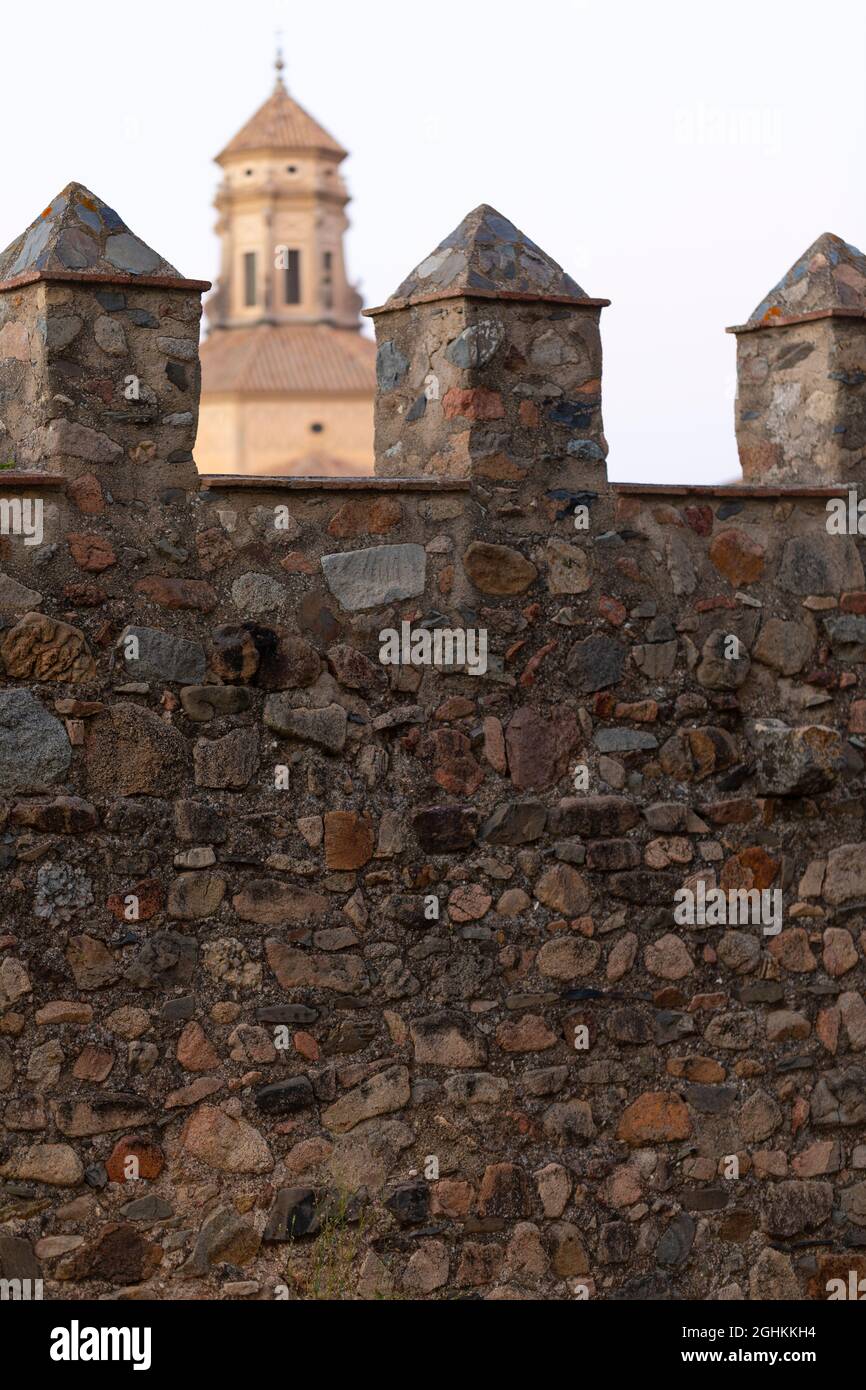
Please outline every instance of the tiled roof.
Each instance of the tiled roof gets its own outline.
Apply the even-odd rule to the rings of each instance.
[[[65,187],[18,238],[0,256],[0,282],[32,272],[81,272],[115,278],[117,274],[178,279],[178,271],[131,232],[117,213],[82,185],[73,181]]]
[[[250,470],[246,476],[258,478],[262,477],[281,478],[356,478],[373,476],[372,468],[363,466],[345,459],[336,458],[326,454],[312,454],[300,459],[286,460],[271,466],[267,466],[257,462],[255,468]],[[228,477],[239,477],[245,475],[234,472]],[[219,477],[210,472],[208,478]]]
[[[748,324],[771,323],[776,319],[835,309],[866,310],[866,255],[831,232],[820,236],[797,261],[751,315]]]
[[[410,273],[384,307],[391,308],[420,299],[474,292],[544,298],[587,299],[586,293],[559,265],[507,219],[490,206],[482,205],[467,215],[458,227]]]
[[[324,151],[346,158],[346,152],[288,93],[279,80],[270,97],[234,137],[217,158],[218,162],[228,156],[276,147],[289,151]]]
[[[375,394],[376,345],[356,331],[336,328],[323,324],[266,325],[216,331],[201,345],[202,395],[236,392],[265,392],[307,394],[357,392]]]

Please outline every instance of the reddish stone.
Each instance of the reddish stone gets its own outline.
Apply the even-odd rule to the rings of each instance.
[[[746,532],[731,528],[718,534],[709,548],[709,556],[715,568],[735,587],[751,584],[761,577],[764,570],[765,548]]]
[[[356,870],[367,864],[372,857],[375,845],[375,835],[373,822],[370,816],[348,811],[333,811],[324,815],[324,840],[326,864],[330,870]]]
[[[100,606],[107,601],[107,592],[98,585],[91,583],[73,583],[65,584],[63,591],[63,598],[79,607],[95,607]]]
[[[90,572],[99,573],[113,566],[117,561],[117,557],[110,543],[101,536],[71,533],[67,535],[67,543],[73,560],[78,568]]]
[[[146,880],[138,883],[132,887],[110,896],[106,905],[108,909],[118,921],[148,921],[161,910],[163,903],[163,888],[158,880]],[[128,916],[129,906],[127,901],[130,896],[138,897],[138,905],[137,916]]]
[[[808,934],[803,928],[787,928],[769,942],[767,950],[784,969],[792,973],[810,973],[817,968],[817,961],[811,950]]]
[[[611,625],[617,628],[621,627],[627,618],[627,609],[619,600],[603,594],[599,600],[598,609],[599,615]]]
[[[505,410],[500,393],[481,388],[471,388],[463,389],[455,387],[448,391],[443,400],[443,408],[446,419],[464,418],[471,420],[495,420],[504,418]]]
[[[742,799],[733,799],[699,807],[699,814],[714,824],[718,825],[727,824],[743,824],[748,823],[755,818],[758,812],[756,801]]]
[[[477,921],[484,917],[492,904],[492,898],[479,884],[466,884],[454,889],[448,900],[448,910],[451,920],[455,922]]]
[[[524,427],[534,429],[539,427],[541,422],[541,416],[537,405],[533,401],[525,400],[521,402],[519,409],[519,416],[520,422]]]
[[[176,1055],[179,1062],[185,1070],[193,1072],[209,1072],[219,1067],[220,1063],[219,1055],[207,1037],[199,1023],[190,1020],[185,1026],[177,1042]]]
[[[67,484],[66,493],[82,513],[89,515],[101,515],[106,509],[106,503],[101,485],[96,477],[92,474],[83,474]]]
[[[235,551],[230,540],[220,528],[210,528],[196,535],[195,543],[200,567],[204,573],[211,573],[228,563],[235,557]]]
[[[318,1062],[320,1055],[320,1050],[317,1041],[308,1032],[300,1031],[293,1035],[293,1045],[298,1054],[313,1062]]]
[[[447,1178],[434,1183],[431,1189],[431,1214],[444,1216],[455,1219],[459,1219],[468,1216],[474,1197],[474,1189],[469,1181]]]
[[[866,734],[866,700],[860,700],[852,703],[849,716],[849,731],[858,734]]]
[[[472,795],[484,781],[484,774],[472,754],[471,740],[457,729],[444,728],[433,731],[418,744],[417,755],[423,760],[432,763],[434,779],[439,786],[455,795]]]
[[[640,702],[630,703],[616,703],[614,711],[614,716],[619,719],[623,719],[639,723],[652,723],[658,719],[659,709],[657,702],[653,700],[645,700]]]
[[[519,1165],[505,1162],[489,1165],[484,1172],[478,1196],[478,1214],[483,1217],[501,1217],[514,1218],[525,1217],[531,1213],[533,1202],[532,1188],[527,1174]]]
[[[342,539],[366,535],[385,535],[400,525],[402,518],[402,507],[396,499],[386,496],[372,499],[349,499],[332,517],[328,526],[328,532],[331,536]]]
[[[161,576],[149,576],[135,583],[135,591],[166,610],[185,610],[207,612],[216,607],[217,597],[211,585],[205,581]]]
[[[538,1016],[526,1014],[516,1021],[506,1020],[500,1024],[496,1034],[496,1042],[505,1053],[532,1053],[548,1050],[557,1044],[557,1036],[549,1027],[545,1020]]]
[[[509,768],[513,784],[520,789],[538,788],[542,789],[551,785],[561,777],[567,769],[570,754],[578,741],[577,722],[573,710],[566,706],[554,707],[547,718],[531,706],[521,706],[510,721],[505,734]]]
[[[714,515],[710,505],[688,506],[683,509],[683,515],[686,522],[696,534],[702,537],[707,537],[712,533],[714,521]]]
[[[729,610],[734,610],[738,608],[738,604],[733,598],[720,596],[696,601],[694,605],[695,612],[702,613],[715,611],[720,609]]]
[[[460,696],[455,696],[443,702],[435,712],[434,717],[436,721],[443,722],[471,717],[475,714],[475,702]]]
[[[88,1044],[79,1055],[73,1067],[73,1074],[76,1079],[88,1081],[99,1084],[107,1078],[113,1067],[115,1060],[114,1053],[109,1049],[92,1044]]]
[[[842,595],[840,606],[842,612],[857,614],[866,614],[866,592],[862,591],[856,591]]]
[[[147,1280],[161,1262],[163,1255],[162,1247],[156,1243],[151,1243],[133,1226],[122,1223],[110,1223],[102,1228],[93,1239],[74,1253],[64,1267],[64,1277],[76,1280],[101,1279],[117,1286],[138,1284]]]
[[[301,574],[312,575],[317,572],[317,565],[300,552],[295,551],[283,558],[280,562],[282,569],[291,574]]]
[[[160,1176],[164,1166],[165,1158],[161,1147],[143,1136],[127,1135],[117,1141],[106,1163],[106,1169],[110,1182],[127,1182],[124,1168],[127,1157],[136,1157],[138,1164],[138,1175],[140,1179],[154,1180]]]
[[[524,688],[528,688],[534,684],[537,671],[546,657],[558,648],[559,642],[554,640],[543,647],[530,658],[519,680],[519,685]]]
[[[753,846],[743,850],[737,855],[726,861],[720,873],[719,886],[726,891],[737,889],[753,889],[764,890],[770,888],[780,870],[780,861],[771,857],[760,846]]]
[[[483,722],[484,748],[484,758],[493,769],[501,774],[505,775],[507,771],[507,762],[503,729],[500,720],[492,716],[487,716]]]
[[[681,1097],[669,1092],[647,1092],[642,1095],[626,1109],[621,1118],[616,1137],[632,1146],[641,1146],[648,1143],[679,1141],[688,1138],[691,1132],[691,1124],[687,1108]]]

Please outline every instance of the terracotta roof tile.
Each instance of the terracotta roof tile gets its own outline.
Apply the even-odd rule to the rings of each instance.
[[[325,324],[286,324],[282,325],[257,325],[248,329],[218,330],[201,345],[202,395],[237,392],[265,392],[307,394],[356,392],[374,395],[376,345],[356,331],[335,328]]]
[[[275,147],[290,151],[316,150],[331,153],[345,158],[347,152],[288,93],[279,81],[274,92],[216,158],[220,163],[225,157]]]

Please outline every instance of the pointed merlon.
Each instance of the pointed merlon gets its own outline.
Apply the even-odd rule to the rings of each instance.
[[[411,272],[383,307],[387,311],[442,298],[477,296],[599,304],[606,305],[607,300],[590,300],[583,289],[549,256],[511,222],[489,205],[482,204],[467,215],[456,229]]]
[[[144,277],[179,281],[179,271],[132,233],[116,212],[78,182],[67,185],[33,222],[0,256],[0,284],[23,276],[84,273],[90,278],[114,279],[130,277]]]
[[[866,314],[866,256],[856,248],[832,233],[824,233],[811,245],[755,310],[745,327],[750,328],[771,326],[776,322],[802,317],[831,314],[859,316]]]

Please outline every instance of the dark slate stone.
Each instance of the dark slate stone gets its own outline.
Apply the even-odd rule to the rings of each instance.
[[[567,453],[581,461],[603,463],[605,459],[605,454],[602,448],[594,441],[587,439],[570,440],[567,446]]]
[[[122,1214],[127,1220],[147,1222],[169,1219],[174,1215],[174,1209],[166,1200],[156,1195],[148,1195],[128,1203],[120,1209]]]
[[[694,1018],[690,1015],[680,1012],[664,1010],[657,1013],[654,1020],[654,1038],[656,1043],[661,1046],[679,1041],[685,1037],[695,1034],[697,1030]]]
[[[392,918],[405,927],[420,930],[428,930],[436,925],[435,919],[428,918],[425,914],[425,897],[418,895],[404,895],[398,894],[390,897],[385,905],[386,915]]]
[[[166,989],[189,984],[198,962],[198,946],[195,941],[176,932],[157,932],[145,942],[136,959],[124,971],[124,978],[136,987],[146,989],[159,988]]]
[[[670,1266],[680,1265],[688,1258],[694,1241],[696,1226],[692,1217],[686,1212],[680,1212],[671,1221],[662,1235],[656,1247],[656,1258],[659,1264]]]
[[[736,996],[739,1002],[746,1004],[756,1003],[769,1004],[781,1002],[784,998],[784,988],[780,983],[769,981],[758,981],[740,986],[736,989]]]
[[[412,423],[420,419],[425,415],[427,404],[427,398],[425,394],[421,394],[414,402],[407,413],[406,417],[407,423]]]
[[[189,389],[188,384],[187,370],[182,364],[171,362],[166,362],[166,375],[170,382],[178,389],[185,392]]]
[[[650,751],[659,747],[656,737],[646,732],[623,728],[603,729],[596,733],[594,741],[600,753]]]
[[[140,309],[129,309],[127,316],[134,325],[147,328],[156,328],[160,326],[160,322],[158,318],[147,311]]]
[[[648,626],[645,635],[645,640],[649,643],[666,643],[677,639],[676,630],[671,620],[665,615],[656,617]]]
[[[636,1276],[616,1289],[606,1292],[606,1296],[609,1301],[677,1301],[677,1296],[667,1276],[658,1270],[648,1274]]]
[[[571,430],[580,430],[590,428],[593,412],[596,407],[594,403],[564,400],[556,403],[548,412],[548,418],[551,423],[562,426]]]
[[[96,289],[95,296],[97,301],[102,309],[107,313],[118,312],[126,308],[126,296],[119,292],[101,289]]]
[[[257,1107],[264,1113],[271,1115],[290,1115],[312,1107],[316,1103],[311,1082],[305,1074],[286,1080],[271,1084],[257,1091],[255,1098]]]
[[[310,1188],[298,1187],[279,1189],[262,1238],[265,1244],[288,1243],[317,1233],[320,1224],[316,1211],[316,1193]]]
[[[410,364],[408,360],[397,347],[393,341],[386,341],[380,347],[377,354],[376,370],[378,387],[381,393],[387,393],[396,389],[408,370]]]
[[[701,1188],[685,1189],[680,1195],[681,1204],[685,1211],[698,1211],[698,1212],[723,1210],[728,1205],[730,1194],[724,1188]]]
[[[412,825],[420,846],[424,852],[432,854],[455,853],[468,848],[474,843],[477,831],[478,813],[470,808],[443,806],[419,810],[412,816]]]
[[[687,1087],[684,1098],[690,1107],[702,1114],[724,1115],[729,1113],[736,1100],[737,1094],[736,1088],[717,1085],[694,1084]]]
[[[479,839],[498,846],[516,846],[538,840],[543,833],[547,817],[547,811],[543,803],[536,801],[529,801],[518,803],[506,803],[497,807],[480,831]]]
[[[639,869],[612,874],[607,881],[607,887],[612,896],[632,903],[670,905],[679,883],[673,875],[650,870]]]
[[[384,1205],[389,1209],[400,1226],[422,1225],[429,1217],[430,1195],[428,1186],[422,1182],[401,1184],[387,1200]]]
[[[621,1008],[612,1013],[607,1021],[607,1033],[616,1042],[632,1045],[644,1045],[652,1039],[652,1031],[649,1021],[641,1012],[634,1008]]]
[[[195,1017],[196,1005],[195,999],[191,996],[187,996],[166,1001],[161,1010],[161,1017],[167,1021],[186,1021]]]
[[[617,684],[621,678],[624,670],[628,650],[620,643],[604,636],[593,636],[573,645],[567,661],[567,671],[580,692],[586,694]]]
[[[731,518],[741,513],[744,507],[744,502],[732,501],[723,504],[719,507],[716,514],[719,521],[723,521]]]
[[[299,1004],[284,1004],[286,1005],[266,1006],[257,1009],[255,1013],[256,1020],[261,1023],[276,1025],[303,1024],[310,1024],[315,1022],[319,1016],[318,1010]]]
[[[629,799],[615,796],[591,796],[565,799],[550,811],[550,831],[554,834],[578,835],[588,838],[608,838],[632,829],[640,820],[639,810]]]
[[[0,1237],[0,1278],[5,1279],[38,1280],[42,1275],[41,1267],[35,1256],[30,1241],[24,1238],[3,1233]]]

